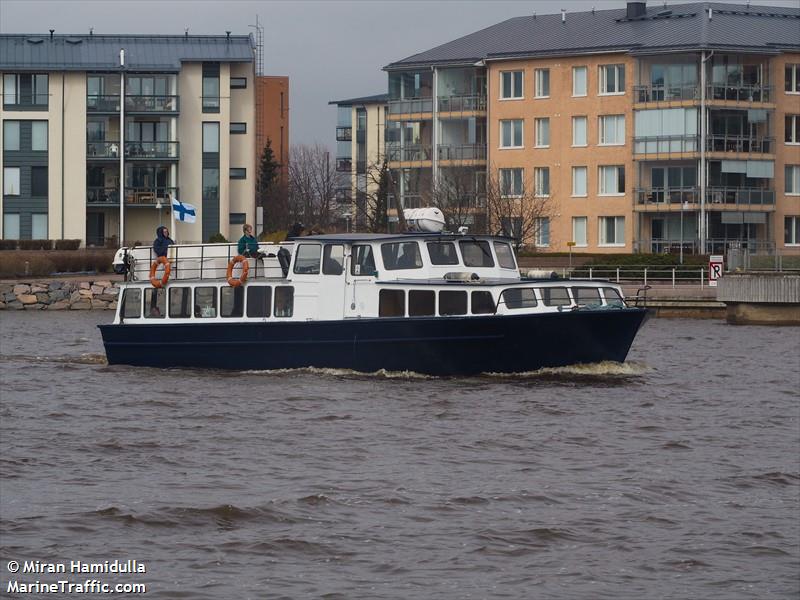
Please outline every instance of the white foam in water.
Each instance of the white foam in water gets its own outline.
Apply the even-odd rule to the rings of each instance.
[[[347,377],[363,377],[367,378],[371,377],[387,379],[434,379],[434,376],[419,373],[411,371],[388,371],[384,369],[374,372],[369,373],[346,369],[307,367],[306,368],[263,370],[246,370],[241,372],[245,374],[266,375],[273,376],[291,374],[305,373],[317,375]]]
[[[500,378],[505,377],[513,378],[528,377],[555,376],[588,377],[600,377],[641,376],[653,370],[645,363],[633,361],[621,363],[612,361],[603,361],[598,363],[580,364],[558,367],[550,367],[528,372],[510,373],[483,373],[487,376]]]

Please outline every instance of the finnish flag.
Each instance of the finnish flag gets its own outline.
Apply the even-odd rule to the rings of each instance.
[[[177,220],[188,223],[196,223],[196,207],[187,203],[183,203],[176,198],[172,198],[172,210]]]

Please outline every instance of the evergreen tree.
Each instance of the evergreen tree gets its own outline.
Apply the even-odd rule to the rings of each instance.
[[[261,156],[256,194],[256,205],[263,207],[264,217],[264,232],[270,232],[287,229],[289,220],[288,201],[284,183],[281,177],[281,165],[276,159],[271,146],[271,139],[267,137],[267,141]]]

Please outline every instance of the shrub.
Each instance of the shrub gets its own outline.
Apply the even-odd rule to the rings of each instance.
[[[55,250],[78,250],[80,247],[81,239],[62,239],[55,241]]]
[[[118,235],[112,235],[105,240],[105,249],[112,249],[117,250],[120,246],[118,240]]]
[[[217,233],[212,235],[209,239],[209,243],[227,243],[228,241],[221,233]]]
[[[20,250],[51,250],[53,244],[52,240],[42,239],[34,239],[30,240],[18,240],[18,246]]]
[[[260,242],[266,242],[277,243],[285,241],[288,231],[284,230],[283,231],[279,231],[267,233],[265,232],[261,234],[258,238]]]
[[[15,250],[17,247],[17,240],[7,239],[0,239],[0,250]]]
[[[89,272],[105,273],[111,271],[114,251],[102,249],[100,250],[53,251],[48,252],[34,251],[13,251],[0,254],[0,277],[35,276],[48,276],[54,273],[66,273]]]

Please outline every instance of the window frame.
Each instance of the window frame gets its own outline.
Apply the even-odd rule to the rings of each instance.
[[[435,290],[423,290],[413,289],[408,291],[406,311],[409,317],[429,317],[436,316],[437,312],[436,294]],[[419,310],[419,303],[418,298],[424,295],[429,298],[424,302],[429,302],[429,300],[432,296],[432,310],[428,311],[423,311]]]
[[[617,215],[612,216],[598,216],[598,247],[625,247],[625,216]],[[605,225],[608,219],[614,219],[614,242],[604,241],[606,229]],[[617,223],[621,220],[622,226],[622,242],[617,241],[619,230]]]
[[[577,115],[572,117],[572,147],[579,148],[588,147],[588,116],[584,115]],[[575,128],[576,121],[582,121],[584,125],[583,136],[583,144],[576,143],[576,126]]]
[[[472,268],[493,268],[495,265],[495,261],[488,241],[484,240],[476,240],[460,240],[458,245],[460,254],[461,254],[464,266]],[[481,248],[481,254],[482,260],[481,264],[474,264],[472,261],[472,257],[465,253],[464,248],[471,246]],[[486,264],[487,258],[490,264]]]
[[[520,100],[524,99],[524,70],[513,70],[509,71],[500,71],[500,93],[499,100],[503,101],[508,100]],[[504,96],[505,88],[505,76],[510,76],[510,87],[511,96]],[[520,89],[516,90],[515,77],[519,73]],[[519,94],[515,95],[518,90]]]
[[[17,152],[21,150],[21,125],[22,121],[7,119],[3,121],[3,129],[2,152]],[[8,139],[13,129],[16,129],[16,147],[8,147],[7,144]]]
[[[516,270],[517,268],[516,259],[510,244],[506,242],[502,242],[494,241],[493,244],[495,254],[497,258],[497,265],[502,269],[509,269]],[[504,254],[507,250],[507,256],[500,253],[497,248],[503,248]],[[511,263],[505,262],[506,257],[511,259]]]
[[[784,245],[790,247],[796,247],[800,246],[800,215],[784,215]],[[791,241],[789,240],[795,238]]]
[[[229,81],[230,89],[247,89],[247,77],[231,76]],[[240,83],[243,82],[243,84]]]
[[[800,114],[786,114],[784,121],[785,130],[784,139],[784,144],[795,146],[800,145]]]
[[[580,198],[588,197],[588,166],[579,165],[571,167],[572,175],[572,186],[571,197]],[[576,175],[579,171],[583,173],[583,193],[577,193],[576,188],[576,182],[577,180]]]
[[[549,148],[550,146],[551,135],[550,126],[550,117],[536,117],[534,120],[534,148]],[[547,126],[545,128],[547,136],[546,143],[542,143],[541,136],[543,124]]]
[[[127,319],[142,319],[142,299],[143,297],[142,288],[128,288],[123,290],[121,301],[120,320],[123,321]],[[137,296],[138,310],[135,315],[128,315],[126,312],[130,301],[129,297],[134,295]]]
[[[612,114],[608,115],[598,115],[598,145],[603,146],[624,146],[626,139],[626,127],[624,114]],[[621,141],[604,141],[604,138],[608,132],[607,120],[613,120],[614,124],[612,128],[615,140],[619,134]],[[621,133],[619,125],[621,119]]]
[[[572,66],[572,97],[588,97],[588,66]],[[585,78],[583,84],[583,93],[576,93],[576,74],[578,71],[582,71]]]
[[[201,148],[203,154],[219,154],[221,141],[220,138],[220,121],[203,121],[201,127]],[[207,140],[211,140],[216,139],[216,150],[207,150]],[[216,130],[216,136],[206,134],[212,130]]]
[[[474,315],[491,314],[496,314],[497,306],[491,292],[487,290],[472,290],[469,296],[469,313]],[[476,311],[475,308],[476,303],[475,300],[476,296],[488,296],[490,300],[491,310],[480,310]]]
[[[792,164],[786,164],[784,172],[784,194],[790,196],[800,196],[800,164],[796,165]]]
[[[3,169],[3,191],[2,189],[3,196],[21,196],[21,167],[17,166],[4,166]],[[14,182],[15,180],[17,188],[16,191],[7,191],[7,186]],[[15,177],[9,174],[15,172],[17,173]]]
[[[230,135],[241,135],[247,133],[247,122],[230,122],[229,131]]]
[[[796,63],[786,63],[784,71],[785,81],[784,90],[786,94],[793,95],[800,95],[800,64]],[[785,77],[788,73],[792,73],[789,77]]]
[[[31,126],[31,152],[48,152],[49,148],[49,126],[48,121],[44,120],[30,120]],[[38,126],[44,128],[44,148],[34,148],[34,128]]]
[[[167,302],[167,314],[170,319],[187,319],[192,318],[192,309],[193,305],[192,300],[193,292],[191,286],[169,286],[168,288],[169,292]],[[186,295],[188,295],[188,305],[186,308],[186,315],[182,312],[174,315],[173,308],[173,295],[175,295],[179,292],[181,292],[181,306]]]
[[[456,244],[451,241],[430,241],[425,243],[431,265],[436,266],[450,266],[459,265],[461,261],[458,253]],[[436,247],[438,246],[447,246],[453,248],[453,258],[446,261],[439,259],[444,255],[440,253],[435,253],[431,251],[431,247]]]
[[[572,216],[572,239],[571,241],[575,242],[575,247],[588,247],[589,236],[588,235],[589,232],[588,227],[588,216]],[[579,221],[583,223],[583,231],[584,235],[582,244],[576,238],[576,225]]]
[[[258,285],[250,284],[246,286],[245,311],[245,317],[253,319],[265,319],[270,318],[272,311],[272,285]],[[251,304],[258,306],[251,298],[255,291],[265,289],[266,310],[266,314],[260,315],[255,315],[251,314]]]
[[[49,169],[47,165],[34,165],[30,167],[30,178],[31,182],[30,191],[30,196],[33,198],[47,198],[49,195]],[[41,176],[43,172],[44,176],[42,178]]]
[[[551,87],[550,68],[536,68],[534,71],[534,99],[541,99],[550,98]],[[546,85],[546,93],[542,93],[543,89]]]
[[[396,271],[418,269],[423,268],[424,263],[418,241],[406,241],[404,242],[385,242],[380,245],[381,253],[381,259],[384,268],[388,271]],[[395,261],[390,267],[387,263],[387,254],[392,246],[406,246],[415,248],[415,262],[414,266],[399,266],[399,255],[400,247],[395,252],[396,256]],[[405,249],[403,249],[403,258],[406,257]]]
[[[501,197],[506,198],[519,198],[523,197],[525,192],[524,175],[524,168],[518,167],[510,167],[508,168],[502,168],[498,169],[498,176],[499,180]],[[509,173],[510,190],[506,189],[504,178],[506,177],[505,173]],[[517,173],[519,176],[519,181],[517,181]],[[517,182],[519,185],[518,190],[517,189]],[[506,193],[506,191],[510,191],[512,193]]]
[[[234,180],[247,180],[247,169],[243,167],[229,167],[229,179]]]
[[[439,290],[437,301],[437,312],[439,316],[463,316],[469,314],[469,298],[467,290]],[[451,312],[447,302],[450,302],[449,298],[453,299],[458,298],[463,299],[463,313],[462,310],[461,300],[458,301],[459,303],[455,310]],[[443,312],[443,305],[449,312]]]
[[[549,167],[539,166],[534,168],[534,197],[541,198],[549,198],[551,194],[550,179],[550,171]],[[546,182],[546,189],[544,189],[543,182]],[[542,176],[546,174],[546,178]]]
[[[404,289],[382,288],[379,290],[378,305],[378,318],[405,318],[407,309],[406,294]],[[397,299],[402,299],[402,302],[398,306]],[[401,304],[403,310],[398,310]],[[392,302],[388,299],[393,296]]]
[[[500,144],[499,149],[503,150],[506,149],[524,149],[524,119],[500,119],[500,138],[499,142]],[[505,124],[510,124],[510,141],[512,145],[504,146],[504,128]],[[515,135],[515,124],[519,124],[519,136]],[[517,138],[519,139],[519,145],[514,145],[514,143]]]
[[[293,267],[293,273],[300,275],[320,275],[321,269],[322,244],[316,243],[300,243],[295,250],[295,255]],[[316,261],[315,265],[310,262],[313,257],[301,257],[305,261],[309,261],[307,265],[300,266],[301,253],[305,254],[307,248],[316,248]]]
[[[605,197],[620,197],[625,196],[625,165],[598,165],[598,195]],[[603,171],[605,169],[610,169],[612,168],[616,169],[617,174],[616,181],[616,192],[603,191],[604,182]],[[619,172],[622,172],[622,178],[620,179]],[[622,192],[618,191],[620,187],[622,187]]]
[[[197,286],[193,288],[193,314],[194,318],[203,319],[217,319],[219,316],[219,295],[217,286]],[[213,290],[213,301],[211,306],[214,310],[214,315],[204,316],[201,311],[197,311],[200,307],[198,300],[198,293],[202,290]]]
[[[609,64],[599,65],[599,95],[603,96],[624,95],[627,83],[624,63],[615,63]],[[608,69],[612,67],[615,71],[614,81],[615,79],[615,91],[606,91],[608,79]],[[622,74],[622,81],[621,92],[619,83],[620,79],[619,74]]]
[[[293,318],[294,300],[294,286],[289,285],[287,286],[275,286],[273,292],[272,313],[275,318]],[[284,310],[283,306],[279,312],[278,307],[279,296],[281,296],[280,301],[284,295],[287,295],[288,314],[284,314]]]
[[[534,243],[537,248],[546,248],[550,246],[550,217],[547,216],[543,217],[536,217],[534,220]]]

